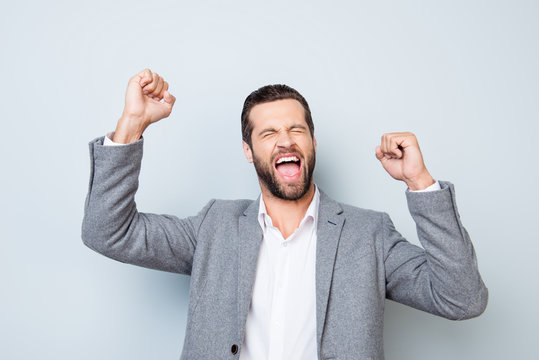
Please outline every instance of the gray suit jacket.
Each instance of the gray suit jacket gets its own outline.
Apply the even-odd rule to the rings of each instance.
[[[407,242],[395,229],[387,214],[340,204],[321,193],[317,228],[316,281],[318,359],[383,359],[383,323],[384,303],[386,298],[450,319],[465,319],[480,315],[486,307],[488,294],[479,274],[472,244],[460,221],[456,206],[453,185],[441,181],[442,190],[424,193],[407,192],[408,203],[423,249]],[[91,175],[82,228],[82,239],[88,247],[113,259],[150,268],[191,275],[187,329],[181,359],[239,359],[254,280],[259,247],[262,240],[262,231],[257,220],[258,201],[246,200],[227,201],[211,200],[196,216],[180,219],[174,216],[138,213],[134,199],[137,188],[143,149],[143,140],[121,147],[102,147],[103,137],[90,142]]]

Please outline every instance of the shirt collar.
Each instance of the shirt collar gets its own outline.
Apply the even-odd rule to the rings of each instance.
[[[315,193],[308,208],[304,217],[300,223],[299,228],[310,218],[313,220],[312,224],[317,224],[318,217],[318,213],[320,198],[320,193],[318,188],[315,183]],[[271,218],[268,214],[266,208],[262,195],[260,195],[258,218],[259,223],[263,231],[268,227],[273,226]]]

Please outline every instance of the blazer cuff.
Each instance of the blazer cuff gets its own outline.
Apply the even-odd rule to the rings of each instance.
[[[104,136],[91,140],[89,144],[90,156],[93,166],[103,166],[109,170],[121,168],[123,166],[128,165],[132,166],[141,162],[143,154],[143,137],[135,142],[119,146],[108,146],[104,145]]]
[[[423,217],[426,213],[436,214],[436,213],[440,214],[448,211],[456,211],[455,189],[452,183],[445,181],[439,181],[440,186],[440,190],[434,191],[417,192],[415,191],[406,191],[406,195],[408,203],[408,207],[412,217],[421,216]]]

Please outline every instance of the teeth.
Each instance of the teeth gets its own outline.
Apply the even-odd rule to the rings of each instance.
[[[288,157],[283,157],[279,159],[276,163],[277,164],[283,163],[284,162],[288,162],[295,161],[295,162],[299,161],[298,157],[294,156],[290,156]]]

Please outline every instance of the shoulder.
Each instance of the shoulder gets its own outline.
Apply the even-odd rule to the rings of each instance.
[[[343,203],[339,203],[339,204],[342,208],[345,215],[354,217],[373,218],[378,218],[384,215],[385,213],[383,212],[351,205]]]
[[[320,202],[320,208],[322,212],[329,211],[336,211],[340,215],[344,215],[348,219],[370,219],[372,220],[377,219],[381,219],[385,214],[384,212],[378,211],[373,210],[360,207],[337,201],[330,197],[328,195],[321,191]]]
[[[219,214],[223,217],[238,217],[242,215],[250,207],[256,205],[257,200],[245,199],[229,200],[217,199],[213,199],[206,205],[208,208],[208,214]]]
[[[370,225],[381,226],[387,216],[385,212],[368,209],[363,208],[347,204],[339,203],[343,210],[343,215],[345,216],[346,220],[349,225],[359,225],[364,226],[368,224]]]
[[[331,215],[331,212],[325,211],[320,211],[320,223],[323,224],[327,221],[337,223],[340,221],[342,224],[340,235],[339,247],[341,248],[340,252],[353,254],[357,251],[369,251],[373,250],[379,254],[383,254],[383,245],[389,218],[387,214],[383,212],[351,205],[333,200],[326,196],[321,198],[321,205],[320,209],[324,208],[329,209],[338,209],[336,215]]]
[[[238,219],[250,209],[257,207],[257,201],[244,199],[236,200],[226,200],[212,199],[202,208],[198,214],[189,218],[189,219],[194,227],[198,232],[203,231],[214,234],[222,232],[224,228],[234,228],[238,223]]]
[[[338,220],[340,218],[343,223],[343,236],[365,236],[380,233],[386,227],[388,217],[386,213],[351,205],[333,200],[323,193],[320,199],[320,209],[319,214],[321,221],[335,221],[331,218]]]

